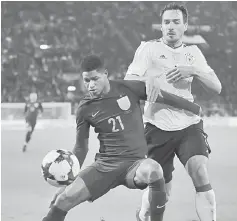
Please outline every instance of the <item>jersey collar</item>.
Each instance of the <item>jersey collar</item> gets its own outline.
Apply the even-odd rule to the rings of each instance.
[[[185,46],[185,44],[183,43],[178,47],[177,48],[173,48],[164,43],[163,38],[161,38],[160,41],[164,46],[165,47],[170,51],[173,52],[181,52]]]

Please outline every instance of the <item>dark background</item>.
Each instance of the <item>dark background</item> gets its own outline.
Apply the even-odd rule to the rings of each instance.
[[[89,53],[100,54],[104,59],[108,67],[111,78],[119,78],[123,76],[132,60],[135,51],[142,40],[150,40],[161,36],[160,31],[154,29],[154,24],[160,24],[159,10],[168,2],[2,2],[2,36],[1,40],[2,46],[2,73],[1,102],[24,102],[30,91],[36,91],[43,102],[69,101],[73,97],[67,90],[68,85],[75,85],[77,89],[76,93],[77,97],[83,93],[83,87],[78,81],[80,70],[79,64],[83,56]],[[187,36],[201,35],[207,43],[198,45],[204,54],[209,64],[215,71],[222,83],[223,88],[220,96],[213,97],[210,103],[210,98],[194,81],[193,90],[196,96],[196,102],[202,104],[205,114],[212,112],[222,115],[237,115],[237,2],[183,2],[189,10],[189,27],[194,27],[187,32]],[[43,43],[51,46],[46,50],[39,49]],[[209,28],[202,28],[206,24]]]

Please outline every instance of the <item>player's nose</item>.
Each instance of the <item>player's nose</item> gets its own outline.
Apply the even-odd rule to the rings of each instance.
[[[89,86],[89,90],[93,90],[95,88],[95,84],[94,81],[90,81]]]

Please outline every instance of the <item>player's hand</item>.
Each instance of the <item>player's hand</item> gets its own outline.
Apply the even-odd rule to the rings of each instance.
[[[194,74],[194,68],[191,66],[177,65],[179,66],[177,66],[173,69],[172,69],[166,74],[166,78],[168,83],[174,83],[182,79],[188,78],[193,76]]]
[[[63,193],[66,187],[63,187],[59,189],[54,196],[50,204],[49,208],[51,208],[54,204],[58,196],[62,193]]]
[[[155,77],[149,77],[146,81],[146,87],[147,101],[152,102],[150,103],[155,103],[160,93],[160,86],[157,78]]]

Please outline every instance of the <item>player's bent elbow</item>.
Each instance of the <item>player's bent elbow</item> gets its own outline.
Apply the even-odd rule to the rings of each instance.
[[[212,87],[212,93],[215,95],[217,95],[221,93],[222,89],[221,83],[219,82],[220,81],[216,82],[214,87]]]
[[[220,82],[218,82],[217,87],[217,91],[216,89],[217,94],[220,94],[222,90],[222,86]]]

